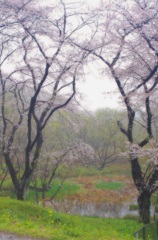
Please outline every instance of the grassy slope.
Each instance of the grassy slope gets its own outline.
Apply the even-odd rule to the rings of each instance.
[[[88,240],[102,240],[106,239],[111,240],[132,240],[131,234],[138,229],[141,228],[141,224],[131,220],[94,218],[77,216],[73,216],[54,212],[50,209],[36,206],[31,203],[25,202],[20,202],[16,200],[12,200],[7,198],[0,198],[0,230],[3,231],[15,232],[21,235],[26,235],[38,238],[57,240],[71,240],[75,239]]]

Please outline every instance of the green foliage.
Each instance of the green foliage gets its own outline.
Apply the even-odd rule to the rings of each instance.
[[[124,183],[118,182],[109,182],[101,181],[103,182],[98,182],[96,185],[97,188],[101,189],[114,190],[118,190],[124,187]]]
[[[108,219],[93,217],[82,217],[77,215],[73,216],[65,214],[57,213],[48,208],[43,208],[32,204],[27,202],[21,202],[16,200],[12,200],[5,198],[1,198],[0,201],[0,231],[8,231],[17,233],[20,235],[26,235],[31,236],[37,238],[42,238],[46,240],[71,240],[75,239],[82,240],[95,240],[93,239],[102,240],[133,240],[132,234],[136,229],[140,229],[142,225],[134,221],[130,220],[112,219]]]
[[[50,120],[46,127],[44,131],[44,136],[46,139],[46,141],[44,143],[45,148],[50,152],[54,151],[58,151],[63,150],[66,146],[70,144],[70,146],[74,142],[76,135],[74,128],[75,122],[73,114],[63,109],[55,113],[53,118],[51,119]],[[53,145],[53,150],[52,148]]]
[[[123,150],[124,146],[125,137],[120,131],[117,125],[117,120],[123,117],[124,119],[124,113],[120,112],[120,111],[109,109],[99,109],[93,113],[93,117],[88,115],[89,116],[84,116],[83,120],[81,121],[83,122],[79,132],[79,137],[85,141],[88,144],[92,146],[97,156],[98,162],[97,160],[98,167],[99,165],[101,169],[105,167],[108,162],[110,162],[119,158],[117,154]]]

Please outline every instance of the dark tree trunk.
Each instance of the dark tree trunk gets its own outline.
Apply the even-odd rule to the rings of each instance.
[[[138,203],[139,215],[139,221],[145,224],[150,223],[150,207],[151,203],[150,201],[151,195],[152,193],[150,192],[151,188],[150,186],[148,191],[148,189],[146,189],[146,184],[144,181],[144,177],[143,179],[141,168],[139,162],[137,158],[133,158],[132,160],[132,154],[131,157],[131,162],[132,176],[136,187],[139,193],[138,200],[137,198]],[[152,187],[152,184],[151,185]]]
[[[29,182],[27,178],[27,181],[23,182],[24,183],[20,185],[16,190],[17,199],[19,200],[23,200],[22,201],[27,199],[29,190],[30,180]]]
[[[24,189],[23,188],[19,188],[18,190],[17,188],[17,200],[19,200],[23,201],[25,197],[24,196]]]
[[[29,172],[25,171],[21,179],[19,179],[19,183],[18,186],[15,186],[17,198],[18,200],[22,200],[22,201],[27,199],[29,190],[30,183],[32,178],[33,172],[33,170],[31,170],[27,171]]]
[[[139,216],[139,221],[144,223],[145,224],[151,223],[150,222],[150,210],[151,200],[150,202],[151,195],[148,191],[144,191],[138,196],[138,200]]]

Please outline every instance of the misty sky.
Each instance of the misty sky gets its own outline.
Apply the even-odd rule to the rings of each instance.
[[[113,79],[109,79],[109,77],[107,73],[103,71],[103,66],[99,65],[101,64],[94,63],[91,65],[89,64],[86,68],[85,77],[84,75],[85,80],[78,83],[77,88],[82,95],[83,99],[82,101],[80,100],[81,105],[86,108],[90,110],[94,110],[100,108],[107,108],[105,107],[112,108],[116,108],[121,107],[119,103],[120,102],[119,95],[117,91],[116,83]],[[100,71],[102,70],[103,72]]]

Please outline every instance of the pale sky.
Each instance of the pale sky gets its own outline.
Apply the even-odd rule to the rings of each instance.
[[[88,78],[79,88],[83,96],[83,100],[80,101],[82,106],[90,110],[94,110],[100,108],[107,108],[105,107],[112,108],[116,108],[120,107],[119,104],[119,100],[117,95],[116,97],[116,93],[109,93],[113,91],[114,91],[113,87],[115,84],[105,79],[97,79],[91,78],[93,79]]]
[[[88,67],[89,73],[84,76],[85,79],[84,82],[78,84],[77,87],[83,98],[80,102],[83,107],[89,110],[95,110],[99,108],[107,108],[105,107],[112,108],[121,108],[120,104],[119,93],[118,95],[116,84],[113,79],[109,79],[107,75],[101,73],[95,68],[99,67],[96,63],[96,66],[92,65]]]
[[[83,100],[80,100],[81,105],[86,109],[91,110],[95,110],[101,108],[121,108],[120,102],[119,95],[117,91],[116,82],[115,84],[114,80],[109,80],[107,76],[100,73],[95,69],[98,68],[99,70],[99,65],[97,62],[96,65],[90,65],[88,66],[89,72],[89,74],[85,74],[85,80],[82,84],[78,84],[78,88],[82,95]],[[100,0],[85,0],[87,5],[88,4],[91,8],[99,4]],[[105,67],[106,66],[102,65],[101,68]],[[71,2],[75,1],[76,0],[71,0]]]

